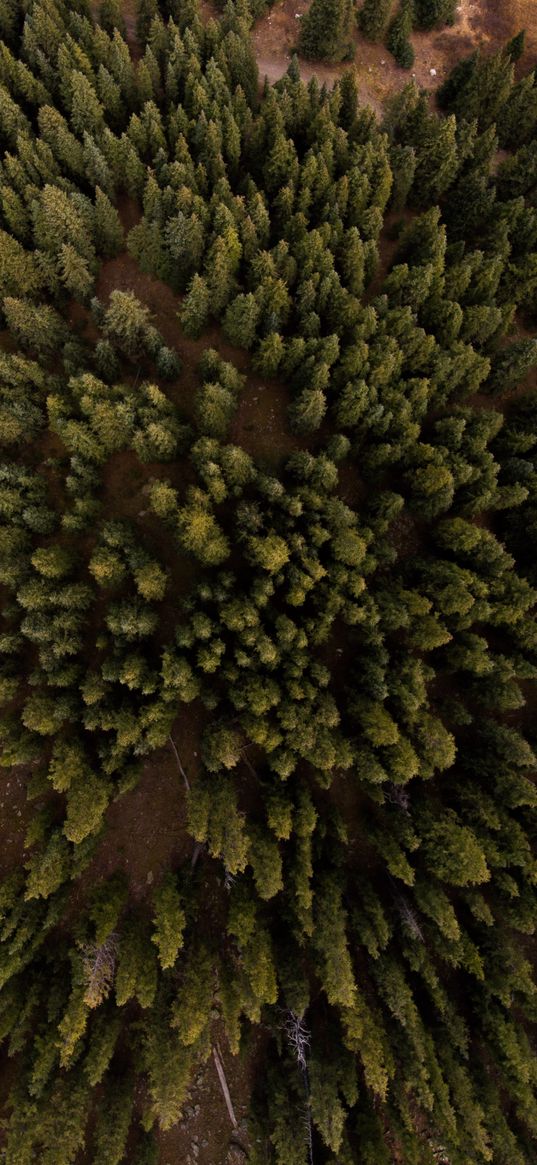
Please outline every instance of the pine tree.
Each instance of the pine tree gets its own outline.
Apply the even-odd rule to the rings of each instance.
[[[298,47],[300,54],[306,57],[333,60],[340,60],[349,55],[352,15],[352,6],[349,0],[312,0],[310,7],[301,19]]]
[[[169,1129],[181,1119],[183,1109],[195,1064],[195,1049],[184,1044],[170,1026],[165,1008],[159,1000],[149,1019],[144,1025],[142,1053],[142,1062],[147,1075],[152,1112],[163,1130]]]
[[[505,48],[505,52],[512,62],[515,63],[519,61],[524,54],[526,41],[526,30],[521,30],[518,34],[513,37],[508,43]]]
[[[166,969],[174,965],[179,951],[183,945],[183,936],[186,920],[179,893],[174,878],[169,875],[164,881],[155,894],[155,908],[153,941],[157,947],[161,968]]]
[[[413,0],[401,0],[400,6],[396,16],[390,27],[387,40],[387,46],[398,64],[403,68],[411,68],[414,62],[414,51],[409,38],[412,30],[413,22]]]
[[[90,299],[94,284],[94,278],[92,273],[89,269],[87,261],[81,256],[71,244],[62,244],[59,255],[60,274],[67,291],[80,301],[86,302]]]
[[[95,1153],[95,1160],[107,1161],[111,1165],[120,1165],[125,1158],[125,1152],[131,1120],[134,1099],[133,1090],[133,1082],[128,1073],[120,1079],[115,1079],[108,1073],[105,1080],[103,1104],[99,1108],[92,1140]]]
[[[152,20],[159,15],[159,8],[157,0],[138,0],[137,7],[137,35],[140,42],[144,46],[147,42]]]
[[[416,21],[421,28],[429,29],[444,24],[453,24],[455,19],[456,9],[456,0],[414,0]]]
[[[157,971],[156,958],[147,930],[133,917],[124,923],[120,940],[119,956],[115,980],[115,990],[117,1003],[121,1008],[129,999],[136,997],[142,1009],[151,1007],[155,997],[157,986]]]
[[[186,335],[194,339],[198,338],[208,325],[211,309],[211,296],[205,279],[196,273],[192,280],[179,317],[183,329]]]
[[[25,348],[47,355],[58,349],[67,336],[66,327],[60,315],[51,307],[46,304],[36,306],[29,301],[8,296],[4,299],[3,308],[8,327],[14,336]]]
[[[253,345],[256,337],[256,331],[260,310],[254,294],[242,295],[236,297],[228,306],[223,322],[223,329],[230,343],[249,350]]]
[[[97,135],[104,129],[104,110],[91,83],[83,73],[74,69],[70,76],[71,102],[70,100],[71,122],[75,133],[82,135],[84,131]]]
[[[64,827],[64,835],[75,844],[79,844],[87,837],[101,829],[105,812],[109,802],[110,792],[108,783],[90,772],[79,776],[78,780],[71,782],[67,795],[67,809]]]
[[[106,194],[97,185],[95,193],[95,240],[97,249],[104,257],[112,257],[119,253],[123,245],[124,236],[118,213]]]
[[[522,380],[527,373],[537,362],[537,340],[521,340],[513,343],[498,353],[493,362],[490,376],[485,388],[494,395],[508,392],[518,383]]]
[[[79,176],[83,175],[84,159],[82,145],[69,129],[66,121],[58,110],[49,105],[43,105],[38,112],[38,123],[41,137],[49,145],[58,161],[74,175]]]
[[[119,345],[129,356],[136,357],[141,355],[154,331],[150,323],[151,315],[149,309],[137,299],[133,293],[115,290],[111,293],[109,305],[105,313],[103,327],[105,334]]]
[[[17,0],[5,0],[0,10],[0,36],[8,43],[14,43],[20,13]]]
[[[381,41],[383,38],[388,26],[393,5],[393,0],[364,0],[364,3],[358,14],[358,18],[360,29],[367,38],[373,41]]]
[[[110,36],[113,36],[115,29],[119,31],[122,37],[126,37],[126,30],[120,0],[101,0],[99,8],[99,21],[102,26]]]

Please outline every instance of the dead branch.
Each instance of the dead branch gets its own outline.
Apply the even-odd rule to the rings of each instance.
[[[113,931],[100,946],[93,943],[86,944],[83,948],[83,967],[85,979],[85,987],[84,1002],[91,1008],[97,1008],[109,994],[114,980],[116,963],[119,947],[119,936]]]
[[[193,871],[195,867],[199,858],[206,848],[204,843],[196,842],[192,856],[191,864],[191,868]]]
[[[221,1058],[217,1047],[213,1045],[213,1056],[221,1088],[223,1093],[231,1123],[234,1129],[238,1129],[238,1123],[236,1119],[229,1090],[227,1083]]]
[[[187,791],[190,792],[191,787],[187,776],[181,761],[177,748],[171,734],[168,739],[172,747],[177,763],[179,770],[181,774]]]

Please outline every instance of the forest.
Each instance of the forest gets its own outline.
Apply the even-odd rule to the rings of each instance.
[[[462,56],[433,98],[405,74],[380,117],[362,102],[352,67],[333,86],[302,82],[299,56],[272,86],[258,74],[251,23],[270,5],[228,0],[210,14],[198,0],[0,0],[0,1161],[2,1165],[534,1165],[537,1162],[537,69],[529,66],[523,32],[497,50]],[[344,61],[351,25],[386,43],[404,68],[412,27],[430,28],[456,19],[452,0],[313,0],[297,32],[297,53]],[[212,1099],[197,1088],[207,1140],[173,1142],[204,1072],[215,1071]],[[210,1142],[212,1112],[221,1109],[227,1140]]]

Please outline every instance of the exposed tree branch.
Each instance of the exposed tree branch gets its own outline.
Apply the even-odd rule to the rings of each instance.
[[[217,1047],[213,1045],[213,1056],[222,1091],[232,1126],[237,1130],[238,1124],[234,1111],[229,1090],[227,1083],[221,1058]]]
[[[191,786],[183,766],[176,746],[171,734],[168,738],[173,750],[177,763],[179,770],[181,774],[187,791],[190,792]]]

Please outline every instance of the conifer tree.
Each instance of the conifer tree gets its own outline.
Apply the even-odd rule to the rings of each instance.
[[[174,880],[170,875],[164,881],[155,896],[155,930],[153,936],[153,941],[157,947],[161,968],[166,969],[174,965],[177,955],[183,944],[183,932],[185,925],[185,916],[180,897]]]
[[[109,35],[112,37],[116,28],[124,38],[125,36],[125,25],[120,0],[101,0],[99,8],[99,21]]]
[[[9,329],[24,348],[47,355],[58,349],[67,334],[65,325],[60,315],[51,307],[46,304],[34,305],[30,301],[8,296],[3,300],[3,309]]]
[[[413,20],[413,0],[401,0],[398,12],[390,27],[387,40],[387,46],[398,64],[403,68],[411,68],[414,61],[414,51],[409,38],[412,30]]]
[[[208,325],[211,308],[211,297],[206,281],[202,276],[195,274],[191,283],[180,314],[181,325],[187,336],[195,339],[199,337]]]
[[[312,0],[310,7],[301,19],[298,48],[301,55],[311,58],[322,58],[337,61],[349,55],[352,14],[352,6],[349,0]]]
[[[373,41],[378,41],[382,40],[386,31],[388,26],[393,5],[393,0],[364,0],[363,6],[359,11],[358,18],[360,29],[367,38]]]
[[[111,293],[109,305],[104,316],[103,330],[108,337],[113,340],[132,357],[140,356],[153,336],[154,330],[150,323],[150,312],[146,305],[142,304],[133,293],[115,290]]]
[[[146,44],[148,38],[152,20],[159,15],[159,8],[157,0],[138,0],[137,7],[137,35],[142,45]]]
[[[455,19],[456,7],[456,0],[414,0],[416,21],[421,28],[429,29],[442,24],[453,24]]]
[[[506,55],[510,58],[513,63],[518,62],[524,54],[526,39],[526,30],[522,30],[510,40],[506,46],[505,51]]]
[[[123,244],[123,232],[118,213],[106,194],[97,186],[95,193],[95,242],[99,253],[106,257],[113,257],[119,252]]]

